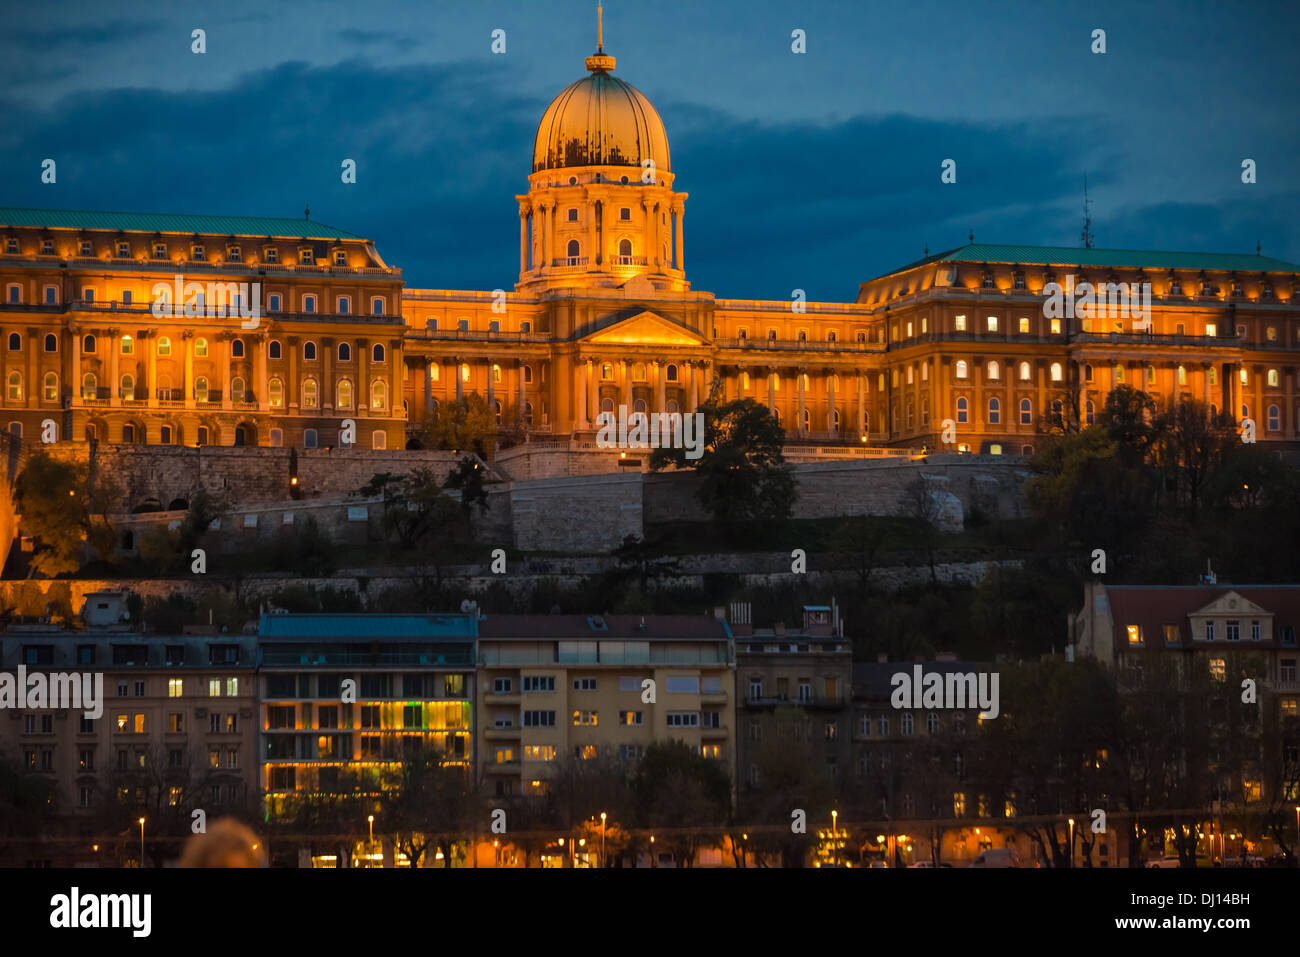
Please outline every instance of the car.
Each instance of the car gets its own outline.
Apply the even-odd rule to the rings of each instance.
[[[1155,869],[1172,868],[1177,868],[1181,866],[1180,856],[1176,855],[1165,855],[1159,858],[1149,860],[1147,864],[1147,868]]]
[[[940,862],[937,866],[932,860],[922,860],[906,866],[909,868],[928,868],[932,869],[936,867],[943,868],[951,868],[953,865],[947,862]]]
[[[1016,868],[1021,866],[1020,856],[1014,847],[997,848],[988,848],[981,852],[969,866],[973,868]]]

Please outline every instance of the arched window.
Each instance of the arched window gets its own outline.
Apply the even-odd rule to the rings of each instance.
[[[802,342],[806,342],[808,337],[806,330],[800,329],[797,334],[797,341]]]
[[[303,356],[304,360],[309,361],[316,360],[317,356],[317,348],[314,341],[308,341],[304,343],[303,352]]]
[[[646,367],[644,363],[635,363],[632,368],[632,380],[642,382],[646,381],[647,375]]]
[[[97,344],[95,335],[86,335],[83,339],[83,353],[88,354],[95,354]]]
[[[1020,410],[1020,424],[1025,425],[1032,424],[1032,405],[1031,400],[1027,398],[1023,398],[1020,402],[1019,408]]]
[[[372,361],[376,363],[382,363],[386,361],[385,359],[386,353],[384,345],[380,343],[375,343],[372,349]]]
[[[158,357],[169,357],[171,354],[171,343],[169,337],[162,336],[157,339],[156,352]]]
[[[168,374],[161,374],[158,379],[158,398],[161,400],[169,401],[172,399],[171,378]]]
[[[470,382],[471,372],[470,367],[468,363],[463,363],[460,368],[462,382]]]
[[[968,401],[966,397],[958,397],[956,401],[956,409],[957,423],[964,424],[968,422]]]
[[[232,401],[237,402],[243,402],[245,399],[245,382],[242,377],[236,377],[231,380],[230,389],[230,396]]]
[[[59,397],[58,374],[52,371],[46,373],[43,380],[43,397],[45,401],[50,402],[57,401]]]
[[[48,353],[58,352],[58,338],[53,334],[46,334],[44,338],[44,351]]]
[[[638,413],[645,413],[647,410],[645,399],[634,399],[633,406],[633,412]]]
[[[928,397],[923,397],[921,401],[921,422],[923,426],[929,423],[929,402]]]
[[[243,340],[237,338],[231,341],[231,354],[232,358],[242,358],[245,354],[245,349]]]
[[[195,357],[208,357],[208,344],[206,339],[202,338],[195,339],[194,354]]]
[[[678,367],[674,364],[670,364],[666,366],[665,375],[666,382],[678,382]]]
[[[856,332],[856,343],[861,344],[865,344],[867,340],[867,336],[865,332]]]
[[[533,372],[530,365],[523,365],[523,380],[526,384],[533,382]]]
[[[21,351],[22,345],[21,336],[17,333],[10,333],[8,340],[8,345],[9,351]]]
[[[912,385],[914,378],[914,367],[911,365],[909,365],[906,370],[906,381],[908,385]]]
[[[986,371],[986,375],[989,380],[998,380],[1000,376],[1000,370],[999,363],[994,360],[987,362]]]
[[[318,448],[318,438],[317,429],[309,428],[304,430],[303,442],[304,448]]]
[[[988,402],[988,424],[993,425],[1000,424],[1000,400],[996,397],[991,397]]]
[[[372,384],[371,388],[370,409],[376,411],[383,411],[386,407],[386,398],[387,394],[386,383],[382,380],[375,380]]]
[[[351,381],[347,379],[343,379],[338,382],[337,389],[337,407],[341,409],[351,409],[353,402],[353,387]]]
[[[128,373],[121,376],[119,397],[123,399],[134,399],[134,376]]]
[[[1279,374],[1276,368],[1267,370],[1267,386],[1271,388],[1276,388],[1279,384]]]
[[[499,384],[502,380],[502,373],[499,365],[494,363],[491,368],[492,381]]]
[[[612,413],[614,410],[614,404],[613,399],[609,397],[606,397],[601,399],[600,411]]]
[[[501,421],[502,409],[500,401],[494,399],[492,403],[492,410],[496,424],[500,427]]]
[[[1084,375],[1085,381],[1090,383],[1093,382],[1093,367],[1089,364],[1084,364]]]
[[[810,430],[810,414],[809,410],[805,408],[801,415],[801,420],[800,424],[801,430],[806,432]]]
[[[1050,378],[1052,382],[1059,382],[1063,381],[1063,376],[1062,365],[1058,362],[1051,363],[1050,372]]]
[[[1053,426],[1059,427],[1063,426],[1063,402],[1059,400],[1053,400],[1051,408],[1052,410],[1051,414]]]
[[[1177,366],[1177,382],[1179,386],[1185,386],[1187,383],[1186,367],[1181,364]]]
[[[533,425],[533,406],[531,402],[525,402],[524,409],[524,421],[526,425]]]
[[[351,360],[351,351],[350,344],[342,341],[338,346],[337,354],[339,362],[346,362]]]
[[[1267,409],[1267,429],[1270,431],[1280,431],[1281,427],[1280,414],[1280,408],[1276,405],[1269,405]]]
[[[569,241],[567,244],[567,256],[572,259],[580,258],[580,244],[578,240],[574,239]]]
[[[775,329],[769,329],[767,334],[767,338],[769,342],[777,342],[777,333]]]
[[[431,382],[436,382],[440,381],[440,365],[435,362],[430,364],[428,373]]]
[[[278,409],[283,407],[283,384],[281,379],[277,377],[272,377],[268,383],[268,395],[270,407]]]
[[[628,239],[622,239],[619,243],[619,257],[629,258],[633,255],[632,250],[632,242]]]
[[[1217,385],[1217,370],[1213,365],[1208,369],[1209,383],[1212,386]]]
[[[82,395],[83,399],[92,400],[98,398],[97,382],[97,378],[94,373],[87,373],[83,376],[82,391]]]
[[[208,381],[206,377],[200,376],[195,379],[194,389],[195,395],[195,400],[199,402],[207,402],[209,397]]]
[[[268,356],[272,359],[280,359],[282,356],[282,348],[280,340],[272,340],[269,344]]]
[[[120,355],[134,355],[134,342],[130,335],[123,335],[120,340]]]
[[[283,430],[279,428],[271,428],[269,431],[270,447],[283,447]]]
[[[1093,400],[1087,400],[1085,407],[1085,423],[1089,426],[1095,424],[1095,406]]]
[[[372,434],[372,449],[377,450],[382,450],[386,449],[387,435],[382,429],[376,429]]]
[[[1124,366],[1120,365],[1114,366],[1114,377],[1116,383],[1123,383],[1125,379],[1125,371]],[[1213,368],[1211,370],[1211,384],[1214,384]]]
[[[968,368],[966,360],[958,360],[956,364],[955,373],[957,379],[966,379],[968,376]]]

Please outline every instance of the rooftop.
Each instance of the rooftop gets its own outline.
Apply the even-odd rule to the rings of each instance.
[[[424,640],[435,639],[472,641],[475,636],[475,617],[471,614],[385,614],[356,613],[352,614],[263,614],[259,627],[260,640],[341,640],[345,641],[384,640]]]
[[[488,615],[478,621],[478,634],[481,639],[506,639],[529,640],[540,639],[609,640],[725,640],[731,637],[731,631],[725,621],[707,615],[608,615]]]
[[[1184,269],[1250,272],[1270,272],[1293,273],[1300,272],[1300,265],[1255,254],[1156,251],[1021,245],[982,244],[972,243],[933,255],[895,269],[876,278],[882,278],[933,263],[952,262],[999,263],[1089,267],[1104,266],[1155,269]]]
[[[185,235],[204,234],[324,240],[341,239],[361,240],[365,237],[305,218],[299,219],[178,213],[157,213],[0,207],[0,229],[10,227],[42,227],[52,229],[87,230],[105,230]]]

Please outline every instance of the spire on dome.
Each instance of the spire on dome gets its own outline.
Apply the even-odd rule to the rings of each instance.
[[[595,55],[586,58],[585,63],[586,68],[593,73],[609,73],[615,68],[615,58],[603,53],[603,9],[602,4],[598,2],[597,13],[597,50]]]

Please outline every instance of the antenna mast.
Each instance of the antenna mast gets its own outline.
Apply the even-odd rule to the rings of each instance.
[[[1087,177],[1085,172],[1084,183],[1084,189],[1085,193],[1084,204],[1084,210],[1085,214],[1083,230],[1081,236],[1085,248],[1092,248],[1093,244],[1093,234],[1091,233],[1090,202],[1088,196],[1087,181]]]

